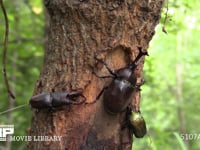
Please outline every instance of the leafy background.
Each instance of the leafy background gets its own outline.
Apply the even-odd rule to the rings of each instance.
[[[43,52],[45,39],[44,36],[44,26],[45,21],[42,2],[41,0],[13,0],[15,1],[4,0],[5,5],[8,16],[10,29],[8,49],[7,60],[7,70],[10,83],[13,90],[16,96],[16,101],[10,103],[7,95],[4,83],[3,74],[0,74],[0,113],[12,107],[27,104],[27,106],[16,110],[11,113],[6,113],[0,114],[0,124],[15,124],[15,135],[26,135],[31,122],[31,110],[28,104],[29,100],[33,93],[34,87],[35,84],[40,72],[43,60]],[[0,50],[1,48],[0,55],[2,59],[2,54],[4,35],[5,27],[4,22],[4,18],[2,12],[0,12]],[[23,142],[12,142],[12,149],[25,149],[27,143]],[[4,142],[0,142],[0,149],[4,149],[9,146],[4,146]],[[2,68],[2,63],[0,63],[0,67]]]
[[[146,58],[144,69],[144,73],[145,85],[142,86],[141,97],[141,111],[146,121],[148,129],[148,135],[141,139],[134,138],[133,147],[134,150],[146,150],[150,149],[157,150],[163,149],[168,150],[174,149],[179,150],[195,150],[200,149],[200,130],[199,124],[200,101],[200,94],[198,94],[200,80],[199,76],[200,70],[199,66],[200,62],[198,49],[200,45],[199,39],[200,35],[200,1],[196,0],[191,1],[187,0],[169,0],[168,18],[165,27],[167,34],[162,32],[162,28],[165,16],[166,7],[163,8],[163,12],[161,22],[156,28],[156,33],[152,40],[148,49],[150,56]],[[1,113],[11,107],[15,107],[20,105],[27,104],[33,93],[35,83],[39,75],[43,61],[43,52],[45,40],[45,19],[43,6],[41,0],[18,0],[12,1],[4,0],[6,9],[8,14],[10,28],[7,64],[9,79],[17,98],[15,102],[9,103],[5,87],[2,72],[0,75],[0,124],[15,124],[15,135],[27,135],[31,120],[31,110],[29,105],[16,110],[11,113]],[[11,148],[3,142],[0,143],[0,149],[5,149],[6,147],[10,149],[26,149],[26,142],[12,142]],[[3,36],[5,30],[3,14],[0,12],[0,56],[2,57]],[[195,140],[193,137],[195,134],[199,135]],[[184,140],[188,135],[190,139]],[[2,69],[2,63],[0,66]]]

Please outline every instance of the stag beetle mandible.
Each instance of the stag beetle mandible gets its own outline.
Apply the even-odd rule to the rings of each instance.
[[[59,107],[65,105],[71,105],[69,104],[78,105],[84,103],[86,99],[85,98],[82,94],[82,93],[78,91],[73,91],[75,92],[54,92],[44,93],[33,96],[30,100],[30,105],[34,108],[41,109],[46,108],[50,108]],[[79,97],[83,97],[84,99],[80,101],[75,101],[76,97],[77,98]]]
[[[139,52],[134,61],[129,65],[123,68],[121,68],[117,70],[114,72],[110,68],[105,62],[99,59],[95,56],[95,58],[98,62],[102,63],[106,67],[110,74],[109,76],[99,76],[94,72],[97,77],[102,78],[113,78],[113,79],[109,85],[103,88],[94,101],[89,103],[95,103],[100,97],[104,92],[104,94],[103,101],[105,109],[109,112],[113,114],[116,114],[120,112],[125,110],[130,103],[133,96],[134,92],[135,89],[139,89],[140,87],[143,83],[136,83],[137,79],[135,73],[135,68],[136,70],[138,60],[144,55],[148,55],[148,53],[146,52],[142,52],[142,48],[138,46]]]

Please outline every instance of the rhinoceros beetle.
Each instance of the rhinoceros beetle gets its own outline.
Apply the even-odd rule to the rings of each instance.
[[[142,112],[136,112],[133,110],[129,108],[126,109],[128,109],[127,112],[127,117],[128,127],[131,135],[134,134],[136,138],[140,138],[144,137],[144,134],[145,136],[147,132],[146,125],[145,121],[141,113]]]
[[[85,98],[82,94],[81,92],[75,91],[73,92],[49,92],[36,95],[31,98],[29,104],[34,108],[40,109],[49,108],[59,107],[65,105],[71,105],[69,104],[78,105],[84,103],[86,99]],[[76,97],[77,98],[79,97],[83,97],[84,99],[80,101],[75,101]]]
[[[123,68],[121,68],[117,70],[114,72],[110,68],[105,62],[99,59],[95,56],[95,58],[97,61],[102,63],[106,67],[110,74],[109,76],[99,76],[94,72],[95,75],[100,78],[113,78],[113,79],[109,85],[104,87],[93,102],[89,102],[92,103],[93,103],[97,101],[104,92],[104,94],[103,101],[105,109],[110,113],[112,114],[116,114],[120,112],[125,110],[130,103],[135,89],[139,89],[140,87],[143,83],[136,83],[137,77],[136,79],[135,71],[137,64],[138,60],[144,55],[148,55],[148,53],[146,52],[142,52],[142,48],[138,46],[139,52],[134,61],[129,65]]]

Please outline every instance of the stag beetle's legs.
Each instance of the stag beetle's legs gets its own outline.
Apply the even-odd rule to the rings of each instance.
[[[108,87],[109,86],[105,86],[100,92],[95,99],[96,100],[94,100],[91,102],[87,102],[84,104],[92,104],[96,103],[99,99],[100,97],[103,93]]]

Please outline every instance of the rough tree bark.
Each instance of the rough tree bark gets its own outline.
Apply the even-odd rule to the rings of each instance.
[[[39,78],[36,84],[34,95],[44,92],[51,91],[63,91],[82,90],[88,102],[94,100],[100,91],[111,79],[102,80],[92,74],[93,69],[99,74],[104,75],[108,73],[103,65],[96,65],[94,58],[94,54],[98,51],[100,56],[112,69],[118,69],[130,63],[138,53],[138,46],[141,46],[143,50],[147,49],[149,42],[154,34],[154,30],[159,21],[164,0],[98,0],[94,1],[90,0],[43,0],[50,16],[50,30],[48,34],[48,45],[45,52],[45,58],[43,68]],[[102,98],[97,103],[90,105],[66,106],[52,110],[41,110],[37,111],[33,109],[33,116],[31,129],[29,131],[29,135],[34,136],[43,135],[48,136],[57,135],[62,136],[62,140],[55,142],[32,142],[28,143],[28,149],[37,149],[88,150],[102,150],[131,149],[131,145],[132,141],[125,130],[121,130],[121,126],[124,118],[124,112],[114,115],[110,115],[103,109]],[[141,81],[142,72],[144,59],[141,59],[136,71],[137,77],[137,82]],[[139,100],[139,92],[136,92],[131,105],[135,105]]]

